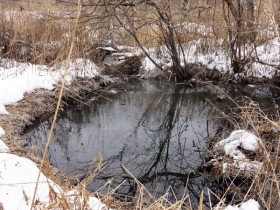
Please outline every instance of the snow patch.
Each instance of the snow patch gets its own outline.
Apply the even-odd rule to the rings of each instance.
[[[256,171],[260,171],[263,165],[261,162],[256,161],[252,161],[246,158],[242,159],[244,160],[234,160],[234,162],[232,163],[223,163],[223,173],[225,173],[232,168],[237,168],[243,171],[248,170],[249,172]]]
[[[27,72],[22,75],[16,78],[10,78],[3,80],[0,81],[0,114],[8,114],[4,106],[5,105],[11,104],[19,101],[24,98],[23,97],[24,93],[27,93],[32,91],[37,88],[42,88],[51,90],[55,87],[52,85],[56,82],[50,77],[46,76],[42,76],[30,75]]]
[[[0,137],[4,135],[5,133],[5,132],[1,126],[0,127]]]
[[[0,153],[9,153],[10,151],[9,147],[0,139]],[[4,135],[5,133],[5,132],[1,126],[0,127],[0,137]],[[1,170],[0,172],[0,177],[1,175]]]
[[[180,56],[181,63],[194,64],[200,64],[207,67],[209,69],[214,69],[218,70],[222,73],[228,72],[233,74],[233,70],[231,65],[230,52],[228,49],[228,45],[224,39],[218,39],[214,38],[200,39],[193,40],[182,44],[181,47],[177,45],[177,50]],[[236,75],[236,77],[246,77],[251,76],[260,78],[265,77],[271,79],[277,70],[277,66],[279,66],[280,52],[280,43],[277,37],[275,37],[260,45],[256,46],[251,44],[247,44],[242,51],[245,57],[247,55],[252,59],[244,66],[245,70],[245,73]],[[208,25],[193,23],[183,23],[178,25],[176,29],[179,33],[184,30],[188,30],[193,32],[197,32],[208,36],[213,34],[212,26]],[[152,48],[146,49],[152,59],[158,64],[164,63],[167,58],[171,64],[170,51],[164,46],[162,46],[158,49]],[[142,67],[147,70],[148,73],[145,77],[159,73],[155,65],[146,57]]]
[[[240,146],[244,149],[247,150],[251,151],[255,151],[259,148],[258,143],[260,140],[253,134],[245,130],[235,130],[237,131],[233,131],[228,138],[222,140],[215,145],[215,148],[218,149],[224,148],[226,154],[230,156],[233,157],[234,155],[231,156],[232,153],[233,155],[236,150],[237,152],[237,147]],[[241,155],[241,158],[243,158],[243,155]]]
[[[200,24],[188,22],[184,22],[177,26],[178,27],[182,27],[180,28],[186,29],[193,32],[197,32],[203,35],[208,35],[213,34],[213,30],[211,26],[210,25]]]
[[[19,101],[23,98],[24,93],[30,92],[37,88],[42,88],[50,90],[54,89],[54,84],[58,83],[63,77],[65,70],[66,62],[63,62],[58,69],[50,68],[44,65],[35,65],[27,63],[20,63],[12,60],[2,59],[0,62],[1,63],[0,72],[0,114],[9,114],[5,108],[5,105],[13,104]],[[76,77],[95,77],[98,73],[99,67],[89,60],[82,59],[78,58],[79,59],[72,59],[70,63],[70,67],[67,73],[66,82],[69,83]]]
[[[88,202],[89,208],[93,210],[108,210],[109,208],[103,203],[98,199],[95,197],[91,197],[93,196],[89,197]]]
[[[199,64],[203,66],[207,66],[210,69],[214,69],[218,70],[223,73],[232,72],[231,62],[230,60],[230,56],[226,49],[223,39],[207,40],[200,39],[191,41],[182,45],[184,53],[178,46],[178,52],[180,52],[180,61],[182,66],[186,64]],[[154,48],[146,49],[152,59],[160,66],[165,70],[172,69],[172,60],[170,56],[169,51],[166,47],[162,46],[159,51]],[[146,70],[146,72],[142,71],[145,78],[150,76],[148,75],[152,75],[160,74],[160,70],[153,64],[147,56],[142,63],[142,68]]]
[[[240,147],[249,151],[257,151],[259,148],[260,139],[253,134],[248,131],[244,130],[237,130],[232,132],[228,138],[222,140],[215,145],[214,149],[217,150],[222,150],[226,153],[225,154],[233,158],[233,163],[223,163],[223,172],[225,173],[228,169],[232,167],[237,168],[244,171],[244,170],[259,171],[262,167],[262,163],[257,161],[253,161],[247,158],[244,153],[243,153],[237,148]]]
[[[15,209],[28,210],[30,209],[33,195],[39,170],[34,162],[26,158],[11,154],[0,153],[0,201],[3,205],[4,209]],[[36,203],[43,207],[44,206],[46,207],[51,204],[50,193],[51,195],[52,189],[58,194],[58,196],[63,194],[73,204],[79,193],[75,191],[67,192],[63,192],[61,188],[56,184],[52,181],[44,176],[44,174],[41,174],[36,194]],[[89,197],[88,202],[90,209],[94,210],[109,209],[100,200],[94,197]],[[81,201],[85,198],[80,197]]]
[[[10,151],[9,147],[1,140],[0,141],[0,153],[9,153]]]
[[[1,187],[0,190],[0,199],[5,209],[30,209],[31,202],[34,191],[37,178],[39,171],[35,163],[28,159],[11,154],[0,153],[0,172],[1,170],[0,183]],[[40,178],[36,198],[40,203],[49,203],[49,198],[50,186],[55,189],[56,192],[61,192],[60,187],[50,180],[49,180],[42,174]]]
[[[242,203],[241,205],[237,205],[231,206],[233,205],[229,205],[223,210],[258,210],[260,209],[260,205],[256,200],[252,199],[251,199],[247,201]]]
[[[76,58],[78,59],[73,59],[71,60],[69,69],[67,73],[66,80],[67,83],[69,84],[74,78],[79,77],[94,77],[99,74],[99,68],[96,64],[91,61],[87,59]],[[60,75],[54,77],[56,78],[62,78],[65,71],[66,65],[66,61],[59,66],[59,68],[58,72],[60,72]]]

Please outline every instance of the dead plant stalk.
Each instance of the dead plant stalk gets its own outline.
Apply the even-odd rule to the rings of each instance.
[[[77,15],[73,31],[72,33],[71,42],[70,48],[68,56],[64,73],[58,99],[56,108],[53,121],[49,133],[43,156],[41,162],[35,188],[30,209],[31,210],[32,210],[33,206],[35,201],[36,193],[38,187],[40,176],[42,172],[42,170],[46,157],[50,143],[51,138],[53,131],[57,118],[62,99],[63,92],[64,90],[66,77],[68,72],[70,68],[70,64],[71,56],[72,55],[75,42],[75,35],[77,30],[78,22],[81,12],[81,0],[77,0],[78,3],[77,8]]]

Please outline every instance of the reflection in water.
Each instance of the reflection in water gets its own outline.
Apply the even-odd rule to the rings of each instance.
[[[185,186],[189,173],[200,166],[204,159],[208,144],[208,140],[215,135],[219,126],[219,116],[211,106],[206,102],[205,98],[217,99],[217,89],[206,86],[197,86],[193,88],[177,85],[157,83],[159,82],[138,82],[130,87],[126,93],[121,93],[113,97],[113,102],[105,101],[89,106],[84,106],[71,108],[64,113],[58,121],[53,135],[49,153],[50,162],[59,169],[72,175],[85,174],[90,170],[96,168],[92,159],[101,153],[104,161],[102,170],[88,188],[96,190],[105,183],[107,179],[115,177],[115,184],[121,183],[124,178],[121,163],[156,196],[161,195],[171,186],[177,197],[181,197],[185,191]],[[39,148],[44,148],[45,142],[50,126],[50,120],[42,123],[35,129],[27,133],[24,137]],[[189,181],[187,186],[191,196],[198,197],[203,188],[210,187],[212,183],[199,176],[194,176]],[[129,181],[119,189],[119,193],[134,194],[134,187]],[[215,100],[215,104],[222,107],[227,106]]]

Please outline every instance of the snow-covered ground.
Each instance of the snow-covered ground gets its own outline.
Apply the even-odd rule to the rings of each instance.
[[[28,63],[20,63],[13,61],[4,59],[0,61],[1,65],[0,70],[0,114],[8,114],[5,108],[5,105],[11,104],[15,103],[23,98],[24,93],[30,92],[37,88],[42,88],[50,90],[53,89],[55,84],[61,81],[62,78],[65,71],[65,63],[63,63],[55,69],[53,68],[49,68],[44,65],[36,65]],[[93,77],[98,74],[99,68],[92,62],[88,60],[80,59],[75,59],[71,61],[69,70],[66,78],[66,82],[70,83],[72,79],[78,76],[83,77]]]
[[[0,179],[0,202],[2,203],[5,210],[26,209],[30,209],[35,188],[37,178],[39,171],[35,163],[30,160],[26,158],[17,156],[17,155],[6,153],[0,153],[0,170],[1,174]],[[41,174],[35,198],[36,204],[40,206],[40,210],[58,201],[54,197],[61,198],[64,196],[68,201],[74,205],[74,199],[78,193],[71,193],[63,191],[60,187],[51,180],[47,178],[42,174]],[[96,198],[92,197],[89,197],[89,209],[99,210],[103,208],[106,209],[106,206]],[[0,152],[2,147],[4,145],[0,145]],[[84,199],[81,196],[80,200]],[[53,194],[53,196],[49,196]]]
[[[252,199],[249,199],[248,201],[241,203],[243,204],[237,205],[233,205],[235,206],[230,205],[225,208],[224,210],[258,210],[260,209],[260,205],[259,204],[256,200]]]
[[[28,159],[14,154],[10,154],[10,148],[0,139],[0,202],[3,204],[4,210],[25,209],[30,209],[39,170],[35,163]],[[50,90],[54,89],[54,85],[60,81],[65,70],[65,63],[58,67],[58,71],[41,65],[34,65],[26,63],[20,63],[13,61],[1,59],[0,76],[0,115],[9,114],[5,108],[5,105],[13,104],[19,101],[24,97],[24,93],[30,92],[37,88],[42,88]],[[42,208],[55,202],[55,198],[49,195],[55,192],[59,197],[64,196],[74,205],[74,198],[76,199],[77,194],[73,196],[70,195],[76,193],[65,192],[56,184],[51,180],[47,178],[42,174],[40,177],[38,188],[36,195],[36,203]],[[93,63],[88,60],[76,59],[71,61],[70,68],[67,75],[67,83],[77,76],[92,77],[98,74],[98,67]],[[106,209],[106,206],[94,197],[89,197],[88,201],[89,209]],[[0,138],[5,134],[5,132],[0,124]],[[80,197],[81,201],[86,198]]]
[[[223,150],[225,154],[232,158],[233,162],[233,163],[224,162],[223,165],[223,172],[225,172],[230,168],[237,168],[237,169],[245,171],[246,170],[250,172],[257,172],[261,170],[263,164],[262,163],[257,161],[253,161],[246,157],[245,154],[238,149],[240,147],[244,149],[245,150],[254,152],[258,150],[261,143],[261,140],[253,134],[248,131],[244,130],[237,130],[232,132],[228,138],[222,140],[215,145],[214,149],[217,150]]]
[[[210,69],[214,69],[218,70],[223,73],[228,72],[233,74],[230,57],[229,51],[226,47],[224,40],[220,39],[211,39],[207,40],[199,39],[197,40],[191,41],[183,45],[184,51],[185,52],[180,54],[181,64],[183,66],[185,62],[189,64],[199,64],[205,66]],[[243,53],[248,53],[248,59],[250,56],[252,61],[245,65],[245,69],[246,75],[241,74],[237,76],[252,76],[262,78],[262,77],[271,78],[278,69],[274,66],[280,65],[280,43],[277,37],[259,46],[250,45],[246,46]],[[172,61],[168,52],[168,50],[163,47],[160,49],[160,53],[155,49],[151,48],[147,50],[155,62],[160,65],[164,69],[170,69],[172,66]],[[142,63],[144,71],[142,71],[143,77],[147,77],[154,76],[156,71],[157,73],[159,70],[146,56]],[[267,64],[263,64],[263,62]]]

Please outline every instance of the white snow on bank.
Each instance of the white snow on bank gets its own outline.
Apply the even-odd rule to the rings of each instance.
[[[5,209],[30,209],[30,205],[35,187],[35,185],[39,171],[36,165],[31,160],[11,154],[6,154],[2,153],[0,156],[0,169],[1,173],[0,180],[0,199]],[[40,179],[40,182],[36,196],[37,200],[43,203],[49,203],[49,195],[50,189],[49,185],[53,188],[58,192],[60,191],[59,187],[51,181],[47,179],[43,174]]]
[[[207,67],[210,69],[216,69],[224,73],[227,72],[232,72],[232,70],[230,58],[229,54],[226,49],[225,44],[223,39],[206,40],[198,39],[200,40],[195,40],[190,42],[186,44],[185,49],[185,58],[187,63],[198,63]],[[183,60],[183,57],[180,59]]]
[[[233,73],[231,63],[229,47],[224,39],[218,39],[213,36],[213,32],[211,27],[206,25],[193,23],[184,23],[177,27],[177,30],[187,30],[198,33],[203,35],[207,34],[208,38],[201,38],[182,44],[183,51],[178,45],[178,51],[180,55],[181,62],[183,67],[185,61],[187,64],[200,64],[207,67],[209,69],[216,69],[223,73],[226,72]],[[246,75],[240,74],[236,75],[237,77],[252,76],[261,78],[264,77],[271,78],[277,70],[276,66],[279,66],[280,54],[280,45],[279,38],[270,37],[267,41],[257,46],[248,44],[243,48],[241,52],[245,59],[249,58],[250,62],[244,67],[245,69]],[[159,49],[151,48],[147,50],[151,57],[161,66],[166,63],[170,64],[169,68],[172,67],[169,50],[163,46]],[[148,61],[147,56],[142,63],[142,68],[148,70],[144,73],[144,77],[156,74],[158,71],[157,67],[152,63]],[[149,73],[146,76],[145,73]]]
[[[0,139],[0,153],[9,153],[10,151],[9,147]],[[5,133],[5,132],[0,125],[0,137],[4,135]]]
[[[10,151],[9,147],[0,139],[0,153],[9,153]],[[0,137],[4,135],[5,133],[5,132],[0,125]]]
[[[255,58],[257,58],[262,62],[269,64],[270,65],[265,65],[258,62],[258,61],[254,62],[251,64],[249,63],[246,67],[249,74],[250,75],[258,77],[264,77],[271,78],[273,75],[276,69],[273,65],[279,66],[280,64],[280,43],[278,38],[277,37],[261,45],[256,47],[254,46],[251,47],[252,52],[254,52],[252,56]]]
[[[188,31],[193,32],[199,33],[199,34],[207,36],[212,35],[213,35],[213,29],[210,25],[200,24],[188,22],[185,22],[181,24],[177,26],[177,27],[188,30]]]
[[[147,57],[145,57],[142,62],[142,66],[141,66],[139,75],[143,78],[153,78],[158,76],[162,74],[161,70],[159,70],[153,62]],[[167,70],[172,67],[172,65],[169,60],[159,59],[155,57],[151,55],[151,56],[156,63],[160,66],[163,68],[161,69]]]
[[[184,53],[181,52],[180,57],[182,67],[186,64],[197,64],[201,65],[206,66],[210,69],[216,69],[222,72],[232,72],[230,57],[225,47],[224,41],[221,39],[205,40],[200,39],[192,41],[182,45],[184,50]],[[160,48],[161,54],[156,53],[156,49],[151,48],[147,50],[152,59],[160,66],[165,70],[172,69],[172,61],[167,48],[166,50],[164,46]],[[142,63],[142,69],[146,70],[141,72],[145,77],[149,77],[149,75],[153,75],[160,74],[160,72],[154,64],[150,60],[147,56]]]
[[[260,171],[263,165],[261,162],[256,161],[252,161],[249,159],[245,158],[242,160],[234,160],[233,163],[223,163],[223,173],[225,173],[232,168],[236,168],[242,170],[242,171],[246,171],[246,169],[248,173],[252,172],[256,172]]]
[[[1,126],[0,127],[0,137],[5,134],[5,132]]]
[[[0,153],[9,153],[10,151],[9,147],[0,139]]]
[[[11,104],[23,99],[24,93],[30,92],[37,88],[42,88],[46,89],[51,90],[55,87],[52,85],[55,83],[53,79],[51,77],[47,76],[40,76],[29,74],[29,72],[25,72],[24,74],[19,76],[16,78],[10,78],[3,80],[0,81],[0,114],[8,114],[4,106],[5,105]]]
[[[0,201],[3,205],[5,210],[14,209],[30,209],[33,195],[37,178],[39,171],[35,163],[30,160],[26,158],[17,156],[18,155],[1,153],[0,156],[0,170],[1,174],[0,179]],[[38,187],[36,194],[36,203],[39,203],[41,207],[45,206],[46,207],[52,203],[50,195],[53,189],[59,196],[63,194],[68,200],[73,202],[74,199],[77,195],[77,193],[72,193],[73,199],[69,193],[64,193],[61,188],[52,181],[48,179],[42,174],[41,174]],[[89,203],[90,209],[94,210],[107,209],[105,205],[98,200],[99,199],[93,197],[89,197]]]
[[[60,65],[58,69],[50,68],[44,65],[36,65],[25,63],[20,63],[4,59],[1,61],[0,74],[0,114],[10,114],[5,110],[5,105],[13,104],[19,101],[23,98],[24,93],[30,92],[37,88],[42,88],[50,90],[54,89],[54,84],[58,83],[62,79],[65,69],[66,64],[65,62]],[[98,67],[92,62],[88,60],[80,59],[73,59],[70,64],[70,67],[67,75],[66,80],[69,83],[78,76],[83,77],[95,77],[98,73]]]
[[[12,154],[8,154],[10,150],[3,141],[0,140],[0,203],[3,203],[4,210],[15,209],[22,209],[20,210],[30,209],[39,170],[35,163],[30,160],[29,159]],[[77,197],[80,193],[73,190],[68,192],[64,192],[60,187],[51,180],[46,178],[43,173],[41,174],[36,195],[36,203],[40,205],[39,209],[47,207],[51,204],[57,201],[50,199],[55,197],[50,196],[54,191],[57,197],[65,197],[70,203],[70,205],[76,206],[80,204],[75,204],[75,199],[82,201],[86,198],[81,197]],[[100,200],[94,197],[90,196],[87,200],[88,209],[97,210],[104,210],[109,209]]]
[[[215,148],[219,149],[220,148],[224,147],[224,150],[226,154],[234,158],[234,159],[238,159],[243,158],[243,155],[242,154],[239,158],[238,153],[240,152],[236,152],[238,146],[241,146],[243,149],[251,151],[255,151],[259,148],[258,144],[259,140],[255,135],[245,130],[235,130],[237,131],[233,131],[228,138],[222,140],[215,145]]]
[[[99,74],[99,68],[96,64],[91,61],[87,59],[77,58],[78,59],[73,59],[71,60],[69,69],[67,74],[66,81],[66,82],[70,83],[71,81],[77,77],[94,77]],[[66,65],[66,62],[63,62],[62,64],[58,66],[58,72],[60,72],[60,74],[58,75],[54,75],[53,77],[61,79],[64,73]],[[57,69],[52,68],[53,71],[57,71]]]
[[[214,149],[217,150],[222,150],[226,153],[225,154],[232,158],[233,158],[233,163],[224,163],[223,166],[223,172],[226,172],[228,168],[232,167],[237,168],[241,170],[245,170],[258,171],[262,168],[262,163],[257,161],[251,161],[250,159],[246,158],[245,154],[241,152],[238,148],[239,147],[243,148],[244,150],[253,151],[257,151],[259,148],[260,139],[253,134],[245,130],[237,130],[232,132],[228,138],[222,140],[215,145]]]
[[[223,39],[208,39],[206,40],[200,39],[194,40],[182,45],[184,50],[184,55],[182,52],[180,57],[182,66],[183,66],[185,62],[189,64],[200,64],[207,67],[209,69],[216,69],[223,73],[226,72],[233,73],[231,65],[230,55],[225,43]],[[246,48],[246,52],[252,57],[252,61],[245,65],[245,69],[246,75],[240,74],[236,76],[252,76],[261,78],[262,77],[272,78],[272,77],[277,70],[278,69],[272,65],[279,66],[280,54],[280,43],[277,37],[273,39],[268,41],[262,45],[256,47],[248,45]],[[160,56],[155,53],[156,50],[152,48],[147,51],[155,61],[158,64],[163,67],[167,64],[167,68],[172,68],[172,62],[167,50],[162,47]],[[152,75],[159,71],[157,68],[147,57],[143,60],[142,67],[148,72],[144,72]],[[262,64],[261,62],[267,63],[268,65]]]
[[[60,81],[63,77],[65,70],[66,66],[66,62],[62,62],[62,63],[54,67],[49,67],[45,65],[38,65],[29,63],[25,63],[17,62],[13,60],[5,59],[0,59],[0,80],[11,78],[16,78],[24,74],[32,75],[37,76],[48,76],[56,81]],[[76,76],[85,77],[93,77],[99,74],[99,68],[96,64],[91,61],[87,59],[76,58],[71,60],[69,69],[67,73],[67,77],[66,78],[67,82],[71,82]]]
[[[247,201],[242,203],[241,205],[236,205],[232,206],[232,205],[227,206],[224,210],[258,210],[260,209],[260,205],[259,204],[256,200],[252,199],[251,199]]]

